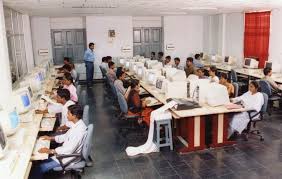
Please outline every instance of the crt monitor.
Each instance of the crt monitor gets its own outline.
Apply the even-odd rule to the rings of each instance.
[[[258,68],[258,61],[256,59],[252,58],[245,58],[244,65],[245,68],[254,68],[252,69]]]
[[[4,157],[7,151],[8,147],[7,143],[7,139],[3,129],[0,123],[0,159]]]
[[[9,110],[11,111],[3,110],[4,109],[0,110],[0,124],[1,124],[3,129],[4,129],[6,135],[9,136],[14,134],[17,130],[19,126],[20,120],[18,115],[15,109]]]
[[[171,76],[168,78],[167,79],[172,82],[179,81],[186,81],[186,75],[185,71],[181,70],[177,70],[176,73],[175,73]]]
[[[122,66],[123,65],[125,64],[125,59],[120,59],[119,62]]]
[[[230,62],[229,61],[229,56],[225,56],[224,61],[226,63]]]
[[[29,92],[26,88],[24,88],[13,92],[13,102],[15,103],[13,103],[16,107],[17,112],[20,114],[28,112],[31,107],[31,98]]]
[[[272,68],[272,62],[270,62],[266,61],[265,64],[265,68]]]
[[[153,72],[149,72],[147,81],[148,81],[149,84],[154,85],[156,81],[156,74]]]

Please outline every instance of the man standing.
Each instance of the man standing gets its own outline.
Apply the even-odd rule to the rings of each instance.
[[[84,58],[86,69],[87,86],[91,88],[92,86],[93,77],[94,71],[94,65],[95,55],[93,49],[94,51],[94,48],[95,44],[91,42],[90,44],[89,42],[89,49],[86,50],[84,54]]]

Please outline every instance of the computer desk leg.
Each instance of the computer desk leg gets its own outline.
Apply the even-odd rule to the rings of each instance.
[[[225,146],[232,145],[236,143],[235,141],[229,141],[228,139],[228,135],[229,121],[230,115],[228,114],[215,114],[217,115],[212,115],[212,145],[211,143],[210,147],[220,147]]]
[[[205,121],[203,116],[194,116],[196,117],[191,117],[178,119],[178,124],[177,131],[178,129],[177,135],[180,135],[181,139],[182,140],[186,140],[185,144],[184,142],[185,147],[182,148],[177,151],[181,154],[193,151],[202,150],[206,148],[205,141]],[[188,142],[188,146],[187,144]]]

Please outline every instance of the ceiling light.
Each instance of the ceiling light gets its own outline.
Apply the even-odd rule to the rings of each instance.
[[[164,14],[175,15],[185,15],[188,13],[184,12],[160,12],[160,14]]]
[[[188,7],[186,8],[181,8],[179,9],[186,10],[218,10],[218,8],[214,7]]]

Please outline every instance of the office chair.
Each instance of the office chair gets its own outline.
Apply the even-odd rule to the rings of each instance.
[[[277,96],[272,93],[272,89],[270,85],[267,81],[263,80],[260,80],[258,81],[261,89],[261,93],[262,92],[268,95],[268,101],[269,105],[268,110],[267,109],[269,115],[271,115],[274,101],[281,101],[282,99],[280,96]]]
[[[239,88],[238,91],[238,96],[240,91],[240,95],[241,94],[245,91],[242,91],[242,87],[243,89],[246,88],[247,88],[248,84],[248,82],[240,82],[238,81],[238,77],[236,71],[232,69],[231,70],[230,75],[230,79],[232,83],[236,82],[237,83]]]
[[[77,87],[79,84],[80,74],[81,73],[77,72],[77,77],[76,77],[74,85]]]
[[[84,170],[84,168],[88,166],[92,166],[91,152],[93,143],[93,124],[89,124],[87,128],[87,133],[84,140],[83,145],[82,152],[80,153],[76,153],[65,155],[56,155],[57,160],[58,159],[61,166],[59,167],[54,168],[53,171],[57,172],[61,172],[64,174],[67,172],[73,172],[74,176],[78,178],[81,178],[81,174]],[[75,158],[65,164],[63,164],[62,160],[69,157],[73,157]]]
[[[237,97],[238,97],[239,90],[239,86],[237,82],[233,82],[232,84],[234,87],[234,98]]]
[[[251,130],[252,126],[254,128],[256,128],[256,123],[261,121],[263,120],[263,116],[267,111],[268,99],[268,95],[264,93],[262,93],[264,98],[264,103],[260,111],[259,112],[253,111],[248,111],[249,116],[250,120],[247,126],[246,134],[245,136],[245,140],[248,141],[248,137],[250,134],[255,135],[260,137],[260,141],[263,141],[264,139],[261,133],[258,129]]]
[[[85,105],[83,111],[83,115],[82,119],[87,127],[89,124],[89,105]]]
[[[122,126],[119,130],[119,132],[122,132],[123,129],[128,131],[131,130],[136,130],[139,125],[137,125],[138,123],[138,119],[143,119],[143,116],[141,116],[141,112],[135,115],[128,115],[128,107],[127,102],[124,96],[119,92],[117,92],[118,101],[120,110],[121,112],[118,118],[121,121],[125,121],[126,123],[127,124],[122,124]]]
[[[76,90],[77,96],[80,96],[81,90],[81,85],[77,85]]]

